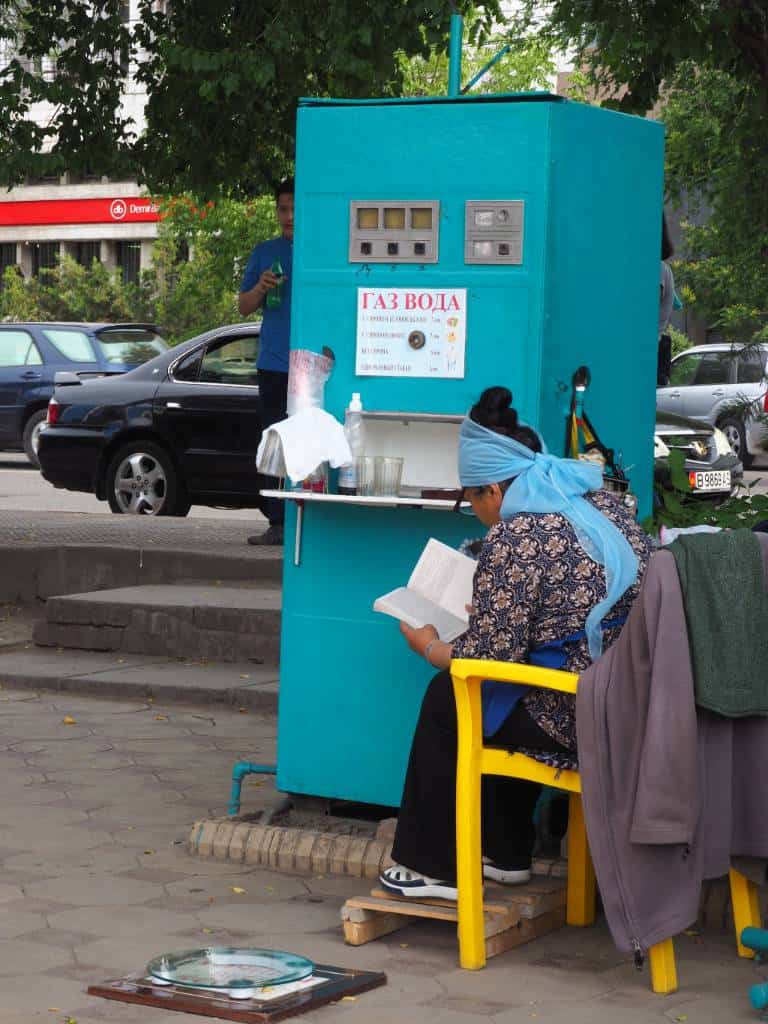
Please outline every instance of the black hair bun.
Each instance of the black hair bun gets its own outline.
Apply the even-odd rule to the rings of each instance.
[[[513,395],[507,387],[496,386],[485,389],[471,412],[471,418],[482,425],[492,429],[498,429],[503,433],[508,434],[517,429],[518,424],[517,411],[511,407]]]

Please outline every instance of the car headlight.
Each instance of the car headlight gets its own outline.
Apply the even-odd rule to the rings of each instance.
[[[713,437],[716,451],[718,456],[728,455],[733,454],[733,450],[726,436],[722,430],[718,428],[714,428]]]
[[[654,459],[665,458],[670,455],[670,450],[658,434],[654,434]]]

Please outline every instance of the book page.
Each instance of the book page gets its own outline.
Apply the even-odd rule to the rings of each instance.
[[[415,628],[431,623],[436,629],[440,639],[449,642],[465,631],[467,626],[467,612],[460,618],[433,602],[412,590],[403,586],[375,600],[373,607],[375,611],[387,614]]]
[[[435,539],[430,538],[416,565],[408,582],[408,589],[428,599],[464,622],[468,621],[467,605],[471,604],[473,579],[477,563],[472,559]]]

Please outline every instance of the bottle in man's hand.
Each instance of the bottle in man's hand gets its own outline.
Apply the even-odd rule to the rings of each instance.
[[[267,308],[274,309],[279,308],[282,304],[282,292],[285,276],[280,261],[276,260],[272,265],[271,269],[277,280],[277,284],[267,292],[266,299],[266,304]]]

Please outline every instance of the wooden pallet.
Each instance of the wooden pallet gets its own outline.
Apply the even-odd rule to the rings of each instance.
[[[518,887],[486,886],[484,908],[486,954],[489,958],[562,926],[565,922],[566,887],[564,880],[540,878]],[[442,920],[456,924],[458,920],[457,905],[449,901],[427,899],[417,902],[408,898],[399,898],[375,888],[368,897],[355,897],[346,901],[341,912],[345,942],[351,945],[361,945],[405,927],[415,918]]]

